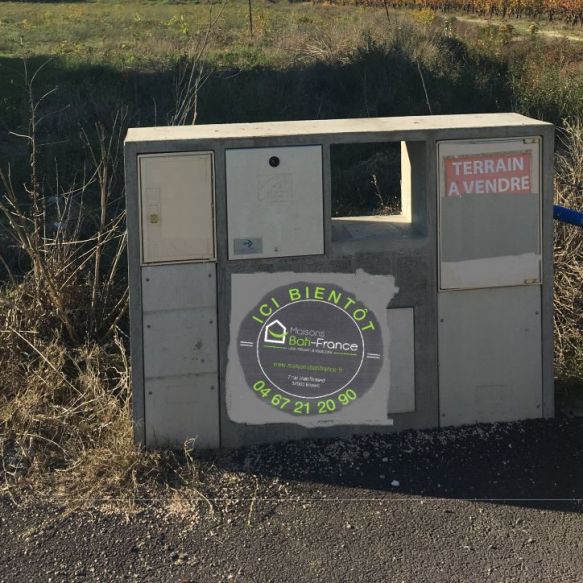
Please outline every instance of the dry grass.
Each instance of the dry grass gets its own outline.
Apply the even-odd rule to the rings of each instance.
[[[565,379],[582,379],[583,373],[583,229],[562,223],[555,223],[554,256],[555,278],[554,298],[555,342],[555,359],[558,376]],[[555,189],[557,204],[583,211],[583,125],[578,122],[566,124],[564,130],[559,134],[561,142],[561,151],[557,156]]]
[[[185,443],[183,451],[149,452],[134,446],[127,353],[121,332],[116,328],[107,341],[86,340],[76,347],[66,342],[62,330],[46,331],[43,311],[37,308],[34,279],[30,277],[15,285],[5,286],[0,297],[0,324],[3,328],[0,352],[0,462],[0,490],[9,495],[18,503],[56,502],[68,511],[91,508],[128,513],[139,511],[146,504],[159,506],[165,515],[175,515],[195,522],[202,517],[221,520],[231,513],[252,517],[255,497],[262,495],[277,498],[286,493],[286,485],[272,479],[248,476],[227,455],[205,459],[195,456],[195,443]],[[26,321],[15,317],[16,313],[27,315]]]
[[[6,248],[13,257],[0,256],[7,277],[0,290],[0,491],[19,501],[55,501],[69,510],[98,507],[129,512],[141,509],[144,501],[160,500],[165,513],[196,518],[203,515],[219,517],[244,504],[243,515],[253,515],[258,488],[277,497],[286,487],[271,479],[253,481],[227,458],[195,458],[195,443],[185,443],[183,451],[147,452],[135,446],[133,438],[130,379],[126,337],[122,331],[127,317],[126,241],[121,149],[125,126],[124,114],[119,112],[110,128],[98,124],[90,131],[81,130],[85,143],[83,168],[75,182],[65,188],[55,179],[43,172],[38,160],[42,139],[42,97],[35,97],[36,71],[26,71],[30,121],[27,133],[19,135],[28,148],[30,173],[21,184],[14,184],[9,167],[0,168],[0,217],[13,244]],[[194,59],[185,64],[176,81],[182,99],[176,106],[174,122],[193,120],[196,115],[197,90],[206,75]],[[12,270],[14,255],[21,271]]]

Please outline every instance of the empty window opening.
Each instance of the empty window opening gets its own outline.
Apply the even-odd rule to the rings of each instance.
[[[332,217],[390,216],[401,215],[404,207],[401,197],[401,142],[388,142],[386,143],[373,143],[339,144],[331,146]]]

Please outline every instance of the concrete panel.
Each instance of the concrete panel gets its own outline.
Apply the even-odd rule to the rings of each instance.
[[[197,436],[197,445],[204,447],[219,447],[219,399],[217,325],[215,263],[147,266],[142,269],[143,331],[143,367],[144,375],[146,444],[151,447],[180,446],[186,438]]]
[[[190,152],[186,153],[143,155],[139,157],[140,176],[142,256],[144,263],[192,260],[209,260],[215,257],[214,224],[213,153]]]
[[[401,142],[401,212],[399,216],[406,222],[411,222],[412,218],[412,188],[413,168],[406,142]]]
[[[218,397],[217,373],[210,373],[180,377],[167,377],[163,379],[150,379],[145,382],[146,395],[145,399],[147,412],[146,439],[149,446],[181,448],[187,439],[195,439],[195,445],[200,448],[219,448]]]
[[[553,360],[554,356],[554,342],[553,333],[554,329],[553,312],[553,249],[554,227],[553,213],[554,191],[554,129],[551,125],[543,128],[542,163],[542,247],[543,265],[542,316],[543,400],[543,416],[552,417],[555,413],[555,401]]]
[[[140,215],[138,186],[139,182],[137,155],[131,146],[126,146],[124,163],[125,167],[125,187],[128,241],[127,245],[128,257],[129,302],[131,376],[134,437],[136,444],[145,445],[145,411],[144,396],[142,314],[141,273]]]
[[[387,309],[387,318],[389,334],[389,359],[390,363],[389,406],[388,410],[390,414],[413,412],[415,408],[415,349],[414,326],[414,312],[413,308]]]
[[[542,341],[538,348],[543,354],[542,373],[544,385],[543,414],[553,414],[552,357],[552,125],[511,114],[317,121],[168,128],[131,129],[126,142],[126,192],[128,203],[128,247],[130,270],[132,376],[136,440],[144,442],[144,419],[148,419],[148,445],[179,445],[187,437],[200,434],[199,445],[217,448],[219,426],[221,434],[220,445],[227,447],[309,437],[347,437],[353,434],[433,427],[439,425],[438,380],[438,327],[447,323],[438,320],[438,164],[437,144],[442,140],[503,140],[544,136],[541,189],[543,199],[543,260]],[[360,423],[357,418],[338,423],[304,426],[273,409],[267,419],[258,410],[265,405],[256,398],[258,422],[231,420],[228,410],[232,356],[228,352],[233,343],[231,303],[234,290],[240,291],[238,275],[246,275],[252,283],[258,274],[271,274],[278,285],[280,275],[290,276],[290,281],[322,281],[326,274],[352,278],[357,270],[385,279],[392,276],[398,293],[386,304],[365,301],[376,313],[388,315],[389,310],[414,308],[415,403],[403,398],[399,410],[377,424]],[[228,261],[226,150],[292,148],[300,146],[322,148],[324,254],[312,255],[308,261],[300,256],[262,258],[248,253],[243,261]],[[205,266],[205,274],[175,268],[203,267],[204,264],[142,267],[139,233],[141,217],[137,194],[139,183],[138,157],[147,154],[198,152],[215,151],[217,239],[217,287],[212,266]],[[332,143],[406,142],[408,161],[404,196],[411,190],[412,225],[388,225],[379,220],[334,224],[334,238],[330,218],[330,187],[329,148]],[[148,347],[149,355],[143,355],[145,323],[161,326],[161,314],[178,314],[213,308],[212,297],[218,297],[216,316],[219,322],[219,366],[215,372],[149,378],[144,387],[144,358],[175,358],[189,371],[189,351],[170,355]],[[507,343],[482,365],[468,345],[492,343],[494,322],[484,315],[481,335],[471,336],[463,325],[476,312],[504,312],[508,322],[515,311],[523,322],[525,302],[506,302],[509,311],[482,299],[471,310],[458,306],[463,312],[454,327],[464,339],[451,349],[466,358],[464,386],[469,386],[475,406],[487,421],[499,417],[501,401],[516,391]],[[183,333],[185,325],[203,326],[190,317],[174,317],[174,346],[205,340],[204,334]],[[391,349],[390,333],[384,346],[387,361],[403,358],[392,354],[398,345],[410,355],[410,327],[408,323]],[[478,273],[476,261],[495,259],[456,242],[453,247],[469,253],[467,258]],[[522,384],[525,394],[511,402],[510,409],[524,408],[530,394]],[[468,409],[467,397],[461,389],[450,401]],[[504,371],[490,379],[482,369],[496,371],[499,359]],[[170,346],[172,325],[165,323],[164,342]],[[522,364],[520,375],[536,388],[537,379],[529,377]],[[397,384],[389,369],[383,387]],[[505,322],[499,325],[503,337],[512,337]],[[258,284],[255,300],[259,301],[266,290]],[[467,260],[454,254],[450,257],[452,265]],[[519,364],[527,359],[523,348],[517,351]],[[389,290],[385,285],[378,296],[384,298]],[[398,407],[390,400],[380,408]],[[504,386],[504,382],[513,384],[510,392]],[[478,349],[480,359],[487,352]],[[541,290],[537,284],[527,289]]]
[[[146,378],[153,378],[171,375],[182,375],[216,371],[218,366],[217,356],[216,309],[206,307],[186,310],[171,310],[144,313],[144,369]]]
[[[439,387],[440,421],[441,426],[467,424],[481,422],[498,422],[540,417],[542,413],[541,306],[541,286],[445,292],[439,294]]]
[[[228,219],[229,259],[241,259],[323,254],[324,250],[322,149],[319,145],[283,148],[256,148],[227,150],[226,158]]]
[[[147,266],[142,268],[142,304],[144,312],[195,308],[216,306],[216,266],[212,263],[168,265],[160,266]]]
[[[427,184],[427,146],[426,142],[404,141],[401,144],[401,200],[403,217],[407,217],[414,231],[421,235],[426,235],[428,227]]]
[[[323,135],[332,135],[336,142],[346,135],[348,141],[370,142],[372,138],[384,142],[383,134],[394,133],[402,135],[398,140],[419,139],[418,135],[441,132],[446,135],[446,139],[459,138],[471,133],[478,137],[483,137],[488,134],[505,135],[521,135],[531,130],[538,131],[545,126],[552,128],[551,124],[532,119],[515,113],[440,115],[318,120],[228,124],[203,124],[167,127],[131,128],[128,132],[126,142],[148,143],[161,141],[167,143],[180,140],[205,140],[222,141],[266,138],[272,142],[290,137],[296,141],[300,138],[309,141],[320,140]]]

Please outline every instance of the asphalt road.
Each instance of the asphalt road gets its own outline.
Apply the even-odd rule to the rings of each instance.
[[[162,500],[149,502],[141,513],[129,518],[96,510],[64,516],[57,505],[17,507],[5,498],[0,504],[0,580],[8,583],[36,581],[123,581],[181,582],[232,581],[246,582],[363,581],[370,582],[583,581],[583,418],[550,420],[394,435],[361,437],[348,441],[319,441],[251,448],[200,461],[224,468],[227,475],[241,480],[225,496],[233,500],[218,499],[200,503],[188,508],[174,508]]]

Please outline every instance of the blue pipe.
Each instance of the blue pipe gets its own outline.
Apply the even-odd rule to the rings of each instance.
[[[583,227],[583,213],[581,212],[558,205],[553,205],[553,218],[559,221],[581,227]]]

